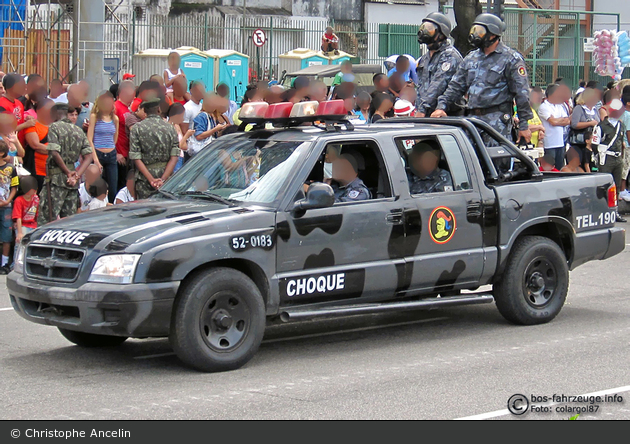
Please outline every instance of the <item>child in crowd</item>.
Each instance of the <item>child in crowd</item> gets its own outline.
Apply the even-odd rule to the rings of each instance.
[[[79,191],[80,207],[77,212],[80,213],[88,210],[88,206],[92,200],[92,197],[88,191],[91,185],[95,183],[96,180],[101,178],[100,169],[96,165],[92,164],[86,170],[84,176],[85,180],[79,187]]]
[[[135,170],[132,169],[128,171],[126,182],[126,187],[122,188],[116,195],[115,204],[127,203],[135,201]]]
[[[106,206],[111,205],[108,201],[108,185],[106,181],[102,178],[98,178],[90,185],[89,189],[89,193],[92,199],[88,205],[88,211],[106,207]]]
[[[186,78],[183,72],[180,67],[181,63],[181,59],[179,53],[174,51],[169,54],[168,59],[168,68],[165,69],[163,75],[164,84],[166,88],[166,93],[173,93],[173,84],[177,78],[182,77]]]
[[[2,140],[0,140],[0,239],[2,242],[2,255],[1,260],[0,275],[5,275],[10,272],[9,265],[9,254],[13,237],[12,228],[12,202],[16,194],[19,181],[14,165],[8,162],[11,159],[9,155],[9,146]]]
[[[583,173],[584,171],[581,167],[580,153],[575,148],[571,147],[566,153],[566,158],[567,164],[561,169],[561,173],[562,172]]]
[[[559,172],[559,171],[555,166],[555,158],[553,154],[550,153],[538,159],[539,164],[539,168],[541,171],[552,172]]]
[[[16,198],[14,204],[12,212],[12,217],[15,222],[15,235],[16,245],[20,243],[24,235],[28,234],[37,228],[37,220],[40,200],[37,194],[37,180],[31,176],[24,176],[20,181],[20,188],[24,194]]]
[[[345,60],[340,67],[340,71],[335,76],[332,83],[332,86],[337,86],[344,82],[350,82],[354,81],[354,75],[352,71],[352,62],[349,60]]]

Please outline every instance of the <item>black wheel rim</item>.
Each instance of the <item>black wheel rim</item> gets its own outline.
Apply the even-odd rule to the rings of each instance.
[[[229,292],[219,292],[210,297],[204,306],[200,316],[200,324],[201,336],[208,347],[217,352],[230,352],[240,346],[249,331],[250,325],[250,311],[244,299],[235,293]]]
[[[549,260],[544,257],[537,257],[530,262],[525,271],[523,286],[523,292],[526,300],[531,307],[539,308],[549,304],[555,294],[557,286],[558,276],[556,268]]]

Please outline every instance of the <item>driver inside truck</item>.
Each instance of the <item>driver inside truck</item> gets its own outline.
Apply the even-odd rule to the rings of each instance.
[[[410,171],[408,174],[408,181],[411,194],[418,194],[449,191],[453,191],[453,182],[450,173],[445,169],[441,169],[439,165],[441,158],[441,150],[438,144],[430,139],[416,143],[413,147],[410,157]]]

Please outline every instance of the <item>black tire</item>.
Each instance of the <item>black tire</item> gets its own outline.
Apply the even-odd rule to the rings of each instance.
[[[195,369],[207,372],[227,371],[239,368],[249,361],[257,351],[263,338],[266,324],[265,305],[259,289],[249,277],[239,271],[228,268],[214,268],[200,273],[191,279],[180,291],[174,307],[169,339],[176,354],[183,362]]]
[[[523,325],[532,325],[546,323],[555,318],[563,307],[568,292],[569,276],[568,265],[564,253],[556,243],[545,237],[539,236],[527,236],[517,240],[508,258],[505,270],[499,282],[495,284],[493,289],[497,308],[504,318],[513,323]]]
[[[66,339],[75,344],[82,347],[110,347],[120,345],[129,338],[122,336],[114,336],[94,334],[80,332],[61,328],[57,328]]]

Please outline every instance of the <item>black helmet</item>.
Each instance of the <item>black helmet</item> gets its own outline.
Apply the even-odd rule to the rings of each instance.
[[[437,25],[444,36],[449,37],[452,27],[451,23],[447,16],[441,13],[437,12],[432,12],[428,16],[421,21],[423,22],[428,21],[433,23]]]
[[[505,23],[497,16],[493,14],[487,13],[483,13],[477,16],[472,25],[480,25],[485,26],[490,33],[499,36],[505,31],[506,27]]]

